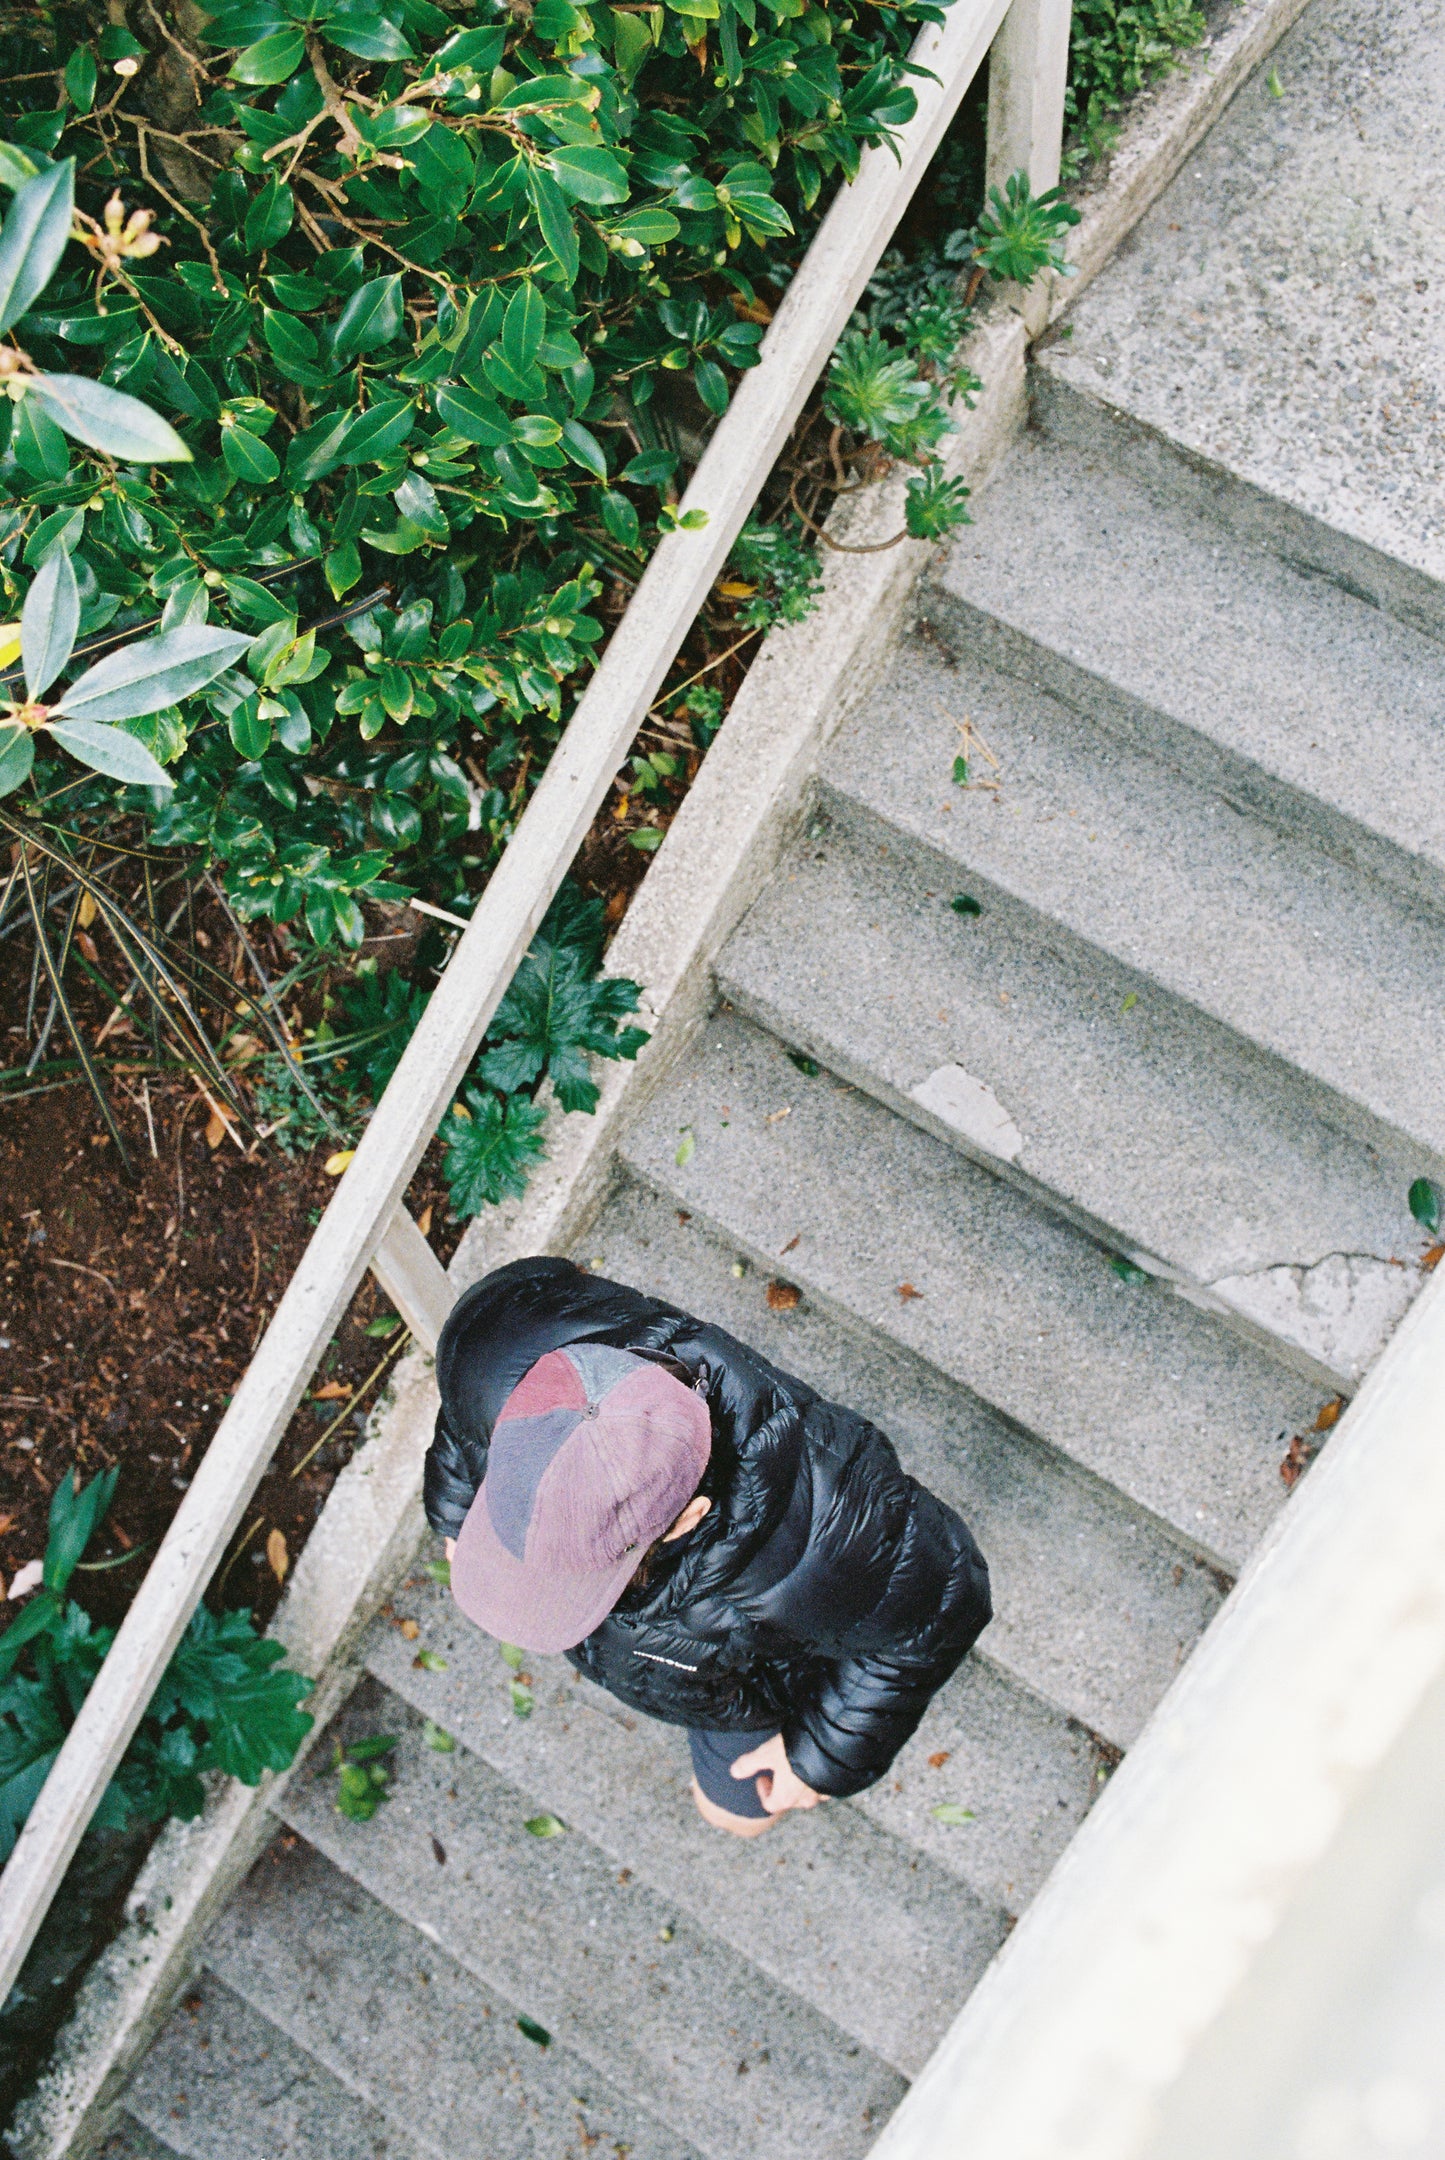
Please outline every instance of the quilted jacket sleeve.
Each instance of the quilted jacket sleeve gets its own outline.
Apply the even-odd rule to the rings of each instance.
[[[425,1459],[423,1497],[425,1512],[430,1526],[439,1536],[457,1537],[485,1473],[487,1448],[462,1441],[452,1432],[443,1409],[438,1414],[434,1435]]]
[[[841,1414],[860,1431],[860,1443],[842,1460],[812,1451],[814,1530],[787,1590],[793,1632],[806,1656],[791,1694],[792,1714],[783,1735],[789,1761],[799,1777],[815,1791],[841,1797],[863,1790],[882,1776],[991,1617],[987,1564],[960,1517],[902,1470],[890,1442],[875,1428]]]

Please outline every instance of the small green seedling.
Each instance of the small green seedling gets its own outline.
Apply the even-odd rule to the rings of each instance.
[[[370,1822],[382,1803],[391,1797],[386,1789],[391,1779],[382,1759],[399,1745],[395,1736],[375,1735],[342,1745],[339,1740],[334,1744],[333,1768],[340,1773],[336,1809],[347,1819],[354,1822]]]

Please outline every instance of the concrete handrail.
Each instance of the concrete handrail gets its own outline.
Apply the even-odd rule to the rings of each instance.
[[[764,338],[759,364],[743,377],[694,474],[679,510],[703,510],[707,524],[661,540],[607,648],[245,1373],[35,1804],[0,1882],[0,2001],[9,1989],[75,1848],[360,1279],[370,1265],[423,1347],[433,1347],[452,1298],[446,1275],[401,1204],[410,1179],[675,656],[946,128],[1002,25],[1000,81],[990,102],[990,137],[1042,188],[1057,178],[1070,0],[953,0],[943,24],[926,29],[915,44],[917,111],[890,146],[865,152],[856,181],[839,190]]]

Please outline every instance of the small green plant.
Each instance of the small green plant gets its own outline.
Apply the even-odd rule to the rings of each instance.
[[[205,1803],[204,1774],[217,1769],[255,1786],[264,1771],[289,1767],[313,1722],[299,1706],[312,1684],[300,1675],[277,1668],[282,1646],[258,1634],[249,1610],[212,1614],[204,1606],[196,1611],[93,1818],[98,1827],[120,1829],[172,1815],[193,1820]],[[82,1487],[77,1472],[63,1477],[52,1500],[42,1583],[0,1637],[0,1861],[7,1857],[111,1644],[114,1630],[96,1627],[66,1591],[112,1501],[119,1472],[112,1468]]]
[[[546,1154],[541,1135],[547,1113],[522,1093],[504,1098],[468,1083],[439,1128],[445,1146],[444,1171],[456,1213],[465,1219],[509,1197],[521,1197],[532,1168]]]
[[[1026,285],[1049,270],[1065,276],[1072,273],[1063,251],[1064,233],[1080,221],[1080,213],[1066,200],[1062,188],[1057,186],[1038,196],[1031,195],[1027,175],[1019,171],[1009,177],[1003,188],[990,188],[987,205],[975,228],[974,257],[980,268],[996,279]]]
[[[1069,76],[1065,107],[1066,122],[1071,138],[1065,160],[1065,178],[1074,178],[1085,163],[1107,151],[1118,136],[1115,116],[1132,96],[1176,63],[1182,53],[1200,42],[1207,28],[1204,12],[1190,0],[1073,0]]]
[[[383,1760],[399,1745],[395,1736],[377,1735],[345,1743],[334,1741],[332,1769],[340,1774],[335,1809],[348,1820],[360,1823],[370,1821],[383,1803],[391,1798],[388,1788],[391,1778]]]
[[[802,622],[814,609],[822,580],[821,563],[795,518],[788,516],[767,523],[750,516],[733,548],[728,575],[754,588],[737,609],[737,621],[747,629],[767,629],[777,623]],[[688,708],[696,714],[697,696],[695,692]]]

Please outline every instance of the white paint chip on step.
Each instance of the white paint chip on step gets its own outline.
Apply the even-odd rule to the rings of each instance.
[[[1024,1136],[991,1088],[954,1062],[941,1066],[909,1091],[912,1100],[980,1147],[1007,1163],[1016,1160],[1024,1145]]]
[[[1368,1255],[1336,1253],[1310,1266],[1279,1265],[1213,1282],[1214,1293],[1266,1332],[1298,1344],[1347,1385],[1358,1384],[1407,1310],[1422,1280],[1418,1269]]]

